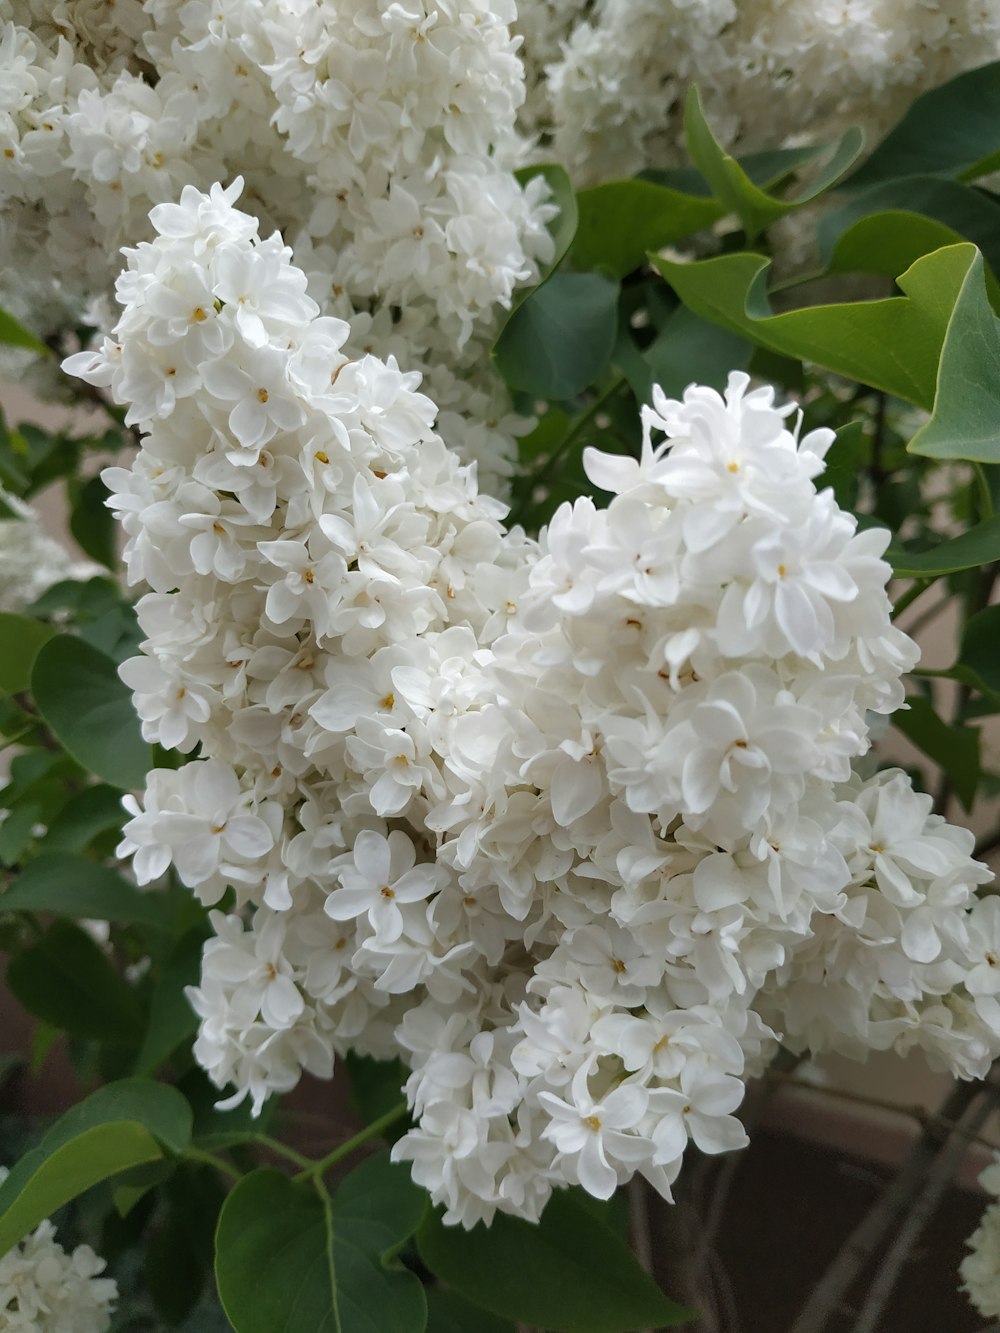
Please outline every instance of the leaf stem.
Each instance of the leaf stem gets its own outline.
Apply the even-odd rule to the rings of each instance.
[[[223,1158],[205,1150],[189,1147],[183,1152],[183,1157],[188,1160],[202,1163],[213,1167],[234,1181],[242,1180],[242,1173],[230,1163]]]
[[[892,613],[892,618],[895,619],[914,602],[931,586],[934,580],[918,579],[913,581],[909,589],[895,602]]]
[[[306,1171],[312,1167],[313,1163],[311,1159],[268,1135],[261,1133],[255,1133],[252,1137],[252,1141],[287,1159]]]
[[[295,1179],[320,1178],[335,1164],[352,1153],[360,1146],[371,1138],[378,1137],[385,1129],[405,1116],[408,1111],[407,1103],[403,1101],[367,1126],[361,1131],[322,1158],[309,1164]]]

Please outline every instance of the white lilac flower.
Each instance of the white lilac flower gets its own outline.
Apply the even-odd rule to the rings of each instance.
[[[202,756],[177,770],[154,769],[141,802],[129,796],[121,849],[145,884],[170,867],[209,906],[234,889],[236,913],[214,915],[199,985],[188,993],[201,1021],[194,1054],[215,1085],[259,1109],[307,1071],[326,1078],[344,1051],[404,1059],[415,1125],[393,1148],[454,1222],[469,1226],[499,1209],[536,1219],[552,1189],[576,1182],[602,1198],[638,1171],[668,1198],[690,1141],[709,1154],[740,1148],[747,1138],[734,1112],[777,1045],[849,1053],[920,1047],[934,1064],[977,1078],[1000,1052],[1000,908],[975,894],[990,872],[971,859],[972,835],[946,825],[898,771],[861,779],[851,769],[870,746],[867,714],[895,709],[916,647],[891,625],[883,537],[864,533],[818,484],[829,433],[799,438],[792,414],[736,373],[723,394],[694,386],[676,403],[655,391],[638,460],[585,455],[589,477],[614,497],[605,511],[586,499],[560,509],[538,543],[502,527],[503,509],[434,431],[435,407],[411,370],[367,352],[345,359],[357,334],[309,306],[288,249],[268,241],[220,187],[153,211],[157,239],[128,252],[117,341],[68,363],[136,411],[143,442],[133,466],[104,473],[126,532],[130,577],[154,588],[138,600],[143,655],[123,667],[149,737]],[[210,297],[217,336],[201,341],[195,377],[169,399],[148,386],[192,338],[169,293]],[[231,419],[246,383],[279,387],[284,416]],[[281,87],[338,58],[319,30],[306,67],[282,67]],[[367,104],[346,133],[394,133]]]
[[[107,1265],[88,1245],[79,1245],[70,1254],[55,1240],[55,1227],[46,1219],[29,1235],[0,1258],[0,1318],[5,1333],[105,1333],[111,1326],[113,1309],[118,1295],[116,1281],[100,1276]],[[0,1184],[8,1176],[7,1168],[0,1168]]]
[[[1000,1201],[1000,1156],[995,1155],[994,1160],[980,1175],[979,1182],[993,1198],[984,1210],[978,1226],[965,1243],[971,1252],[964,1257],[959,1267],[961,1286],[978,1312],[986,1319],[1000,1317]]]

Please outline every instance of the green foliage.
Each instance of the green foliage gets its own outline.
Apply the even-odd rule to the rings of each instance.
[[[160,894],[142,891],[111,869],[81,855],[55,851],[45,851],[29,862],[9,887],[0,894],[0,911],[52,912],[79,919],[93,919],[129,924],[142,924],[163,930],[169,927],[170,903]]]
[[[797,357],[930,410],[933,406],[941,351],[961,289],[981,260],[972,244],[956,244],[922,257],[897,278],[903,296],[809,307],[774,314],[765,285],[769,261],[758,255],[740,253],[688,264],[656,258],[652,261],[684,302],[698,314],[783,355]]]
[[[221,1211],[216,1237],[216,1278],[221,1299],[236,1333],[422,1333],[428,1316],[421,1281],[394,1258],[402,1244],[415,1232],[426,1207],[426,1196],[411,1181],[405,1168],[391,1165],[385,1153],[367,1159],[344,1179],[332,1198],[309,1181],[292,1181],[277,1171],[262,1168],[243,1178],[228,1197]]]
[[[793,199],[781,199],[769,194],[752,180],[743,167],[718,144],[704,116],[697,87],[691,86],[685,105],[685,134],[690,158],[709,184],[723,212],[734,212],[740,219],[749,242],[753,243],[772,223],[823,193],[843,177],[860,155],[864,141],[863,133],[854,127],[846,131],[821,171],[806,190]]]
[[[150,766],[149,748],[142,739],[128,689],[118,678],[113,660],[73,635],[61,634],[47,642],[37,656],[32,674],[31,686],[40,714],[67,751],[89,770],[109,784],[124,790],[144,787],[146,773]]]
[[[930,420],[917,431],[909,445],[911,452],[925,456],[995,463],[1000,461],[1000,390],[996,378],[996,368],[1000,361],[1000,324],[987,299],[983,279],[983,258],[978,253],[957,295],[947,327],[939,361],[935,399]]]
[[[433,1287],[426,1290],[428,1313],[426,1333],[495,1333],[516,1333],[515,1325],[510,1321],[497,1317],[465,1300],[453,1291]]]
[[[577,198],[579,221],[570,254],[571,261],[579,269],[599,271],[619,280],[644,263],[647,252],[671,244],[715,222],[723,213],[723,207],[715,200],[642,179],[612,181],[581,191]]]
[[[953,538],[924,551],[911,551],[896,545],[890,545],[886,555],[898,577],[925,578],[931,579],[979,567],[1000,560],[1000,518],[992,518]]]
[[[62,1116],[34,1149],[19,1160],[0,1187],[0,1255],[8,1250],[47,1216],[94,1185],[136,1167],[163,1159],[165,1152],[184,1152],[190,1139],[191,1115],[185,1099],[173,1088],[146,1080],[124,1080],[101,1088]]]
[[[621,1333],[653,1327],[672,1327],[694,1318],[694,1313],[667,1299],[624,1241],[594,1216],[573,1191],[559,1190],[553,1194],[538,1226],[498,1213],[489,1229],[479,1225],[470,1230],[444,1226],[438,1213],[429,1214],[416,1235],[421,1259],[434,1275],[469,1301],[501,1317],[545,1328],[553,1333]]]
[[[618,283],[599,273],[560,272],[551,277],[514,311],[492,349],[496,365],[509,387],[539,398],[561,401],[575,397],[601,376],[608,363],[615,342]]]
[[[27,616],[0,612],[0,689],[9,694],[21,693],[28,689],[33,665],[41,647],[53,634],[53,630],[47,625]]]
[[[980,733],[978,729],[961,725],[949,725],[941,719],[930,700],[922,696],[912,695],[907,698],[908,709],[894,714],[893,723],[905,736],[948,774],[955,793],[967,811],[972,806],[981,775],[980,762]]]
[[[0,310],[0,344],[21,348],[38,353],[49,355],[51,351],[12,316],[5,311]]]
[[[988,194],[964,184],[936,176],[910,176],[883,182],[848,197],[840,207],[824,215],[817,227],[817,242],[825,265],[833,271],[880,272],[893,277],[922,255],[940,247],[965,240],[975,243],[989,263],[994,292],[998,291],[994,274],[1000,270],[1000,206]],[[844,238],[863,222],[862,236],[853,235],[845,247]],[[876,254],[864,256],[864,243],[874,246]]]
[[[1000,697],[1000,607],[995,605],[986,608],[969,618],[963,627],[958,659],[960,664],[973,673],[973,678],[977,686]]]
[[[846,184],[857,190],[879,182],[917,174],[935,174],[962,180],[973,180],[995,170],[1000,164],[1000,65],[996,61],[964,73],[916,98],[898,125],[891,130]]]
[[[76,1036],[114,1042],[137,1042],[142,1030],[141,1008],[135,991],[123,978],[104,952],[88,933],[67,920],[61,919],[54,922],[37,943],[17,953],[9,964],[7,978],[11,991],[28,1012],[62,1030]]]
[[[197,927],[181,937],[174,946],[152,993],[148,1019],[135,1065],[138,1074],[152,1074],[177,1051],[180,1046],[192,1038],[197,1028],[198,1019],[185,994],[185,987],[195,985],[199,982],[202,947],[206,931]]]
[[[400,1060],[380,1061],[348,1051],[342,1062],[347,1071],[350,1081],[352,1106],[364,1123],[370,1123],[382,1117],[398,1105],[403,1096],[402,1089],[409,1072]]]

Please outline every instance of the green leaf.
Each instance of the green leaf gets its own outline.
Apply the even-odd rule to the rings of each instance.
[[[171,1326],[180,1323],[194,1308],[203,1290],[212,1253],[214,1230],[224,1196],[215,1171],[201,1166],[181,1165],[166,1184],[167,1205],[146,1246],[143,1264],[143,1279],[160,1313]]]
[[[44,851],[29,862],[17,878],[0,896],[0,911],[52,912],[65,916],[151,926],[162,929],[170,928],[170,905],[159,893],[142,891],[111,869],[83,856],[70,853]]]
[[[684,193],[641,178],[609,182],[581,191],[577,197],[579,221],[569,258],[578,269],[601,270],[619,279],[646,262],[646,252],[661,248],[710,225],[724,214],[722,206],[713,199]]]
[[[0,1213],[0,1254],[5,1253],[58,1208],[101,1181],[138,1165],[162,1158],[162,1150],[155,1139],[142,1125],[131,1122],[118,1122],[96,1126],[83,1132],[78,1138],[54,1151],[41,1163],[28,1182]]]
[[[496,365],[509,387],[527,392],[534,397],[559,401],[572,398],[597,380],[607,364],[615,342],[618,284],[601,274],[559,272],[532,293],[509,318],[492,350]]]
[[[1000,694],[1000,653],[997,648],[1000,643],[1000,606],[990,606],[970,617],[963,628],[959,653],[959,663],[973,672],[980,683],[993,693]]]
[[[363,1162],[344,1179],[332,1200],[323,1197],[307,1182],[294,1182],[275,1170],[255,1170],[237,1184],[222,1207],[216,1237],[216,1278],[221,1301],[236,1333],[422,1333],[427,1324],[426,1302],[420,1280],[394,1260],[394,1255],[419,1224],[427,1198],[411,1181],[405,1168],[392,1165],[384,1152]]]
[[[45,840],[46,851],[81,852],[87,849],[100,834],[120,829],[125,817],[122,807],[120,791],[107,784],[95,784],[85,788],[70,799],[49,826]]]
[[[0,310],[0,344],[10,346],[20,347],[40,354],[51,355],[50,349],[6,311]]]
[[[943,177],[911,176],[880,183],[849,197],[841,207],[825,215],[818,224],[817,239],[824,264],[836,271],[845,271],[845,256],[850,253],[865,266],[855,271],[884,272],[894,277],[904,266],[930,250],[965,239],[977,245],[993,270],[1000,272],[1000,205],[981,191]],[[877,268],[870,256],[865,260],[858,238],[852,238],[846,250],[840,248],[840,239],[862,219],[870,219],[888,211],[892,224],[868,229],[868,240],[878,237],[880,231],[893,231],[898,252],[894,260],[880,254]],[[939,225],[930,229],[915,220],[916,216]]]
[[[904,116],[846,183],[849,188],[862,188],[887,179],[914,174],[935,174],[969,181],[1000,167],[1000,62],[996,61],[963,73],[916,98]]]
[[[32,672],[31,687],[40,713],[59,741],[78,762],[111,785],[123,789],[142,788],[150,763],[149,747],[142,739],[128,688],[119,680],[114,663],[101,652],[71,635],[60,634],[41,647]]]
[[[6,866],[14,866],[21,860],[33,839],[33,831],[40,820],[42,809],[39,804],[25,801],[11,807],[9,813],[0,826],[0,863]],[[4,895],[0,895],[0,910],[3,910]]]
[[[779,353],[805,360],[928,409],[933,406],[939,357],[955,304],[980,255],[971,243],[953,245],[917,259],[897,280],[904,295],[880,300],[821,305],[773,314],[765,285],[770,261],[756,254],[738,253],[692,263],[678,263],[651,256],[651,260],[684,303],[696,313]]]
[[[173,1152],[183,1152],[190,1139],[191,1111],[177,1089],[148,1080],[129,1079],[106,1085],[64,1114],[47,1132],[38,1146],[19,1160],[0,1187],[0,1254],[6,1251],[41,1220],[96,1183],[134,1167],[163,1158],[162,1144]]]
[[[426,1333],[495,1333],[516,1333],[516,1327],[511,1321],[499,1318],[467,1301],[454,1292],[431,1286],[426,1291],[428,1314]]]
[[[823,193],[843,177],[859,156],[864,144],[863,132],[855,127],[848,129],[834,148],[828,161],[806,190],[794,199],[780,199],[767,193],[754,183],[740,164],[722,149],[705,119],[697,86],[691,85],[685,104],[685,135],[691,160],[709,183],[714,197],[725,210],[738,215],[751,244],[773,222]]]
[[[562,1333],[629,1333],[633,1330],[676,1326],[695,1316],[665,1296],[625,1243],[578,1202],[573,1191],[558,1190],[553,1194],[538,1226],[500,1213],[488,1228],[478,1225],[471,1230],[444,1226],[437,1212],[430,1214],[416,1235],[421,1259],[434,1275],[467,1299],[502,1317]]]
[[[11,959],[7,974],[8,983],[15,996],[30,1013],[75,1036],[118,1042],[138,1041],[142,1031],[141,1010],[134,991],[120,976],[102,950],[87,933],[68,921],[60,920],[52,925],[39,942],[20,952]]]
[[[956,795],[966,810],[971,809],[980,777],[980,729],[960,726],[950,726],[941,719],[928,699],[920,695],[907,696],[908,711],[902,709],[893,716],[894,726],[948,775]]]
[[[189,985],[197,985],[199,981],[204,931],[198,930],[187,933],[176,945],[153,992],[148,1023],[136,1063],[137,1073],[151,1074],[184,1043],[190,1040],[198,1026],[198,1018],[187,999],[184,988]]]
[[[961,242],[964,238],[949,226],[930,218],[901,209],[883,211],[859,219],[837,236],[827,262],[827,271],[831,273],[873,273],[895,278],[901,270],[932,251]]]
[[[400,1060],[380,1061],[349,1051],[342,1060],[350,1078],[352,1106],[366,1125],[386,1114],[399,1104],[403,1097],[402,1088],[410,1073]],[[389,1128],[389,1138],[397,1127],[400,1134],[406,1131],[405,1123]]]
[[[826,465],[821,484],[832,487],[838,503],[843,509],[852,511],[855,507],[864,454],[865,424],[861,421],[853,421],[836,430],[836,437],[826,457]]]
[[[979,524],[957,537],[943,542],[926,551],[915,552],[891,544],[884,557],[890,562],[897,577],[932,579],[974,568],[1000,560],[1000,516]]]
[[[947,326],[937,373],[937,388],[931,418],[917,432],[908,445],[909,452],[924,456],[994,463],[1000,461],[1000,384],[996,373],[1000,360],[1000,324],[987,299],[982,254],[977,254],[960,289]]]
[[[98,475],[83,482],[73,478],[69,489],[72,502],[69,523],[70,532],[85,554],[98,563],[112,569],[117,568],[117,526],[111,512],[104,503],[110,493]]]
[[[658,384],[669,397],[680,397],[688,386],[695,383],[723,389],[732,370],[746,369],[753,351],[753,345],[742,337],[704,319],[682,305],[668,318],[660,332],[642,355],[649,368],[652,383]],[[640,401],[649,402],[647,394]]]
[[[29,616],[3,612],[0,616],[0,689],[9,694],[22,693],[29,688],[32,668],[39,651],[45,642],[53,637],[54,632],[51,627]]]

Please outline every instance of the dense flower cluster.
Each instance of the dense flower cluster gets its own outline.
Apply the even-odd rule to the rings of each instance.
[[[69,359],[67,369],[112,392],[145,437],[134,467],[104,472],[125,531],[129,580],[151,587],[138,604],[145,654],[123,665],[148,739],[203,758],[152,774],[121,845],[144,884],[169,867],[210,907],[233,888],[236,909],[216,912],[193,1002],[202,1020],[195,1054],[215,1083],[254,1103],[295,1084],[303,1068],[326,1077],[343,1049],[406,1059],[415,1126],[394,1149],[455,1221],[469,1224],[500,1209],[535,1218],[555,1185],[575,1181],[602,1198],[638,1170],[667,1197],[689,1139],[707,1153],[739,1147],[746,1137],[733,1112],[779,1038],[799,1049],[923,1048],[939,1063],[971,1077],[1000,1050],[1000,902],[973,894],[989,873],[970,858],[972,835],[946,825],[898,771],[860,779],[851,766],[869,747],[866,714],[894,711],[917,649],[889,620],[883,530],[863,531],[816,482],[832,433],[798,434],[771,392],[734,373],[725,397],[699,387],[645,409],[642,459],[587,453],[591,481],[614,498],[605,510],[584,498],[559,510],[538,544],[501,526],[503,511],[433,431],[434,405],[392,359],[347,358],[348,327],[320,314],[288,252],[217,186],[152,210],[157,239],[128,253],[115,340]]]
[[[55,1239],[55,1227],[46,1219],[30,1235],[0,1258],[0,1319],[4,1333],[105,1333],[110,1328],[112,1309],[117,1297],[117,1284],[113,1280],[99,1277],[106,1264],[88,1245],[79,1245],[69,1255]],[[0,1168],[0,1184],[8,1174],[7,1168]]]
[[[102,304],[119,266],[117,247],[147,237],[150,206],[175,199],[185,185],[245,176],[248,205],[269,231],[277,225],[290,239],[324,313],[353,320],[353,350],[399,355],[428,374],[441,416],[439,431],[498,474],[508,467],[519,422],[486,356],[498,312],[551,251],[543,179],[522,186],[512,173],[520,151],[514,121],[523,96],[523,71],[509,27],[515,9],[504,0],[408,5],[372,0],[238,0],[145,1],[0,0],[0,247],[9,260],[0,289],[3,304],[40,333],[60,333],[88,322],[111,326]]]
[[[836,0],[698,0],[600,0],[583,7],[571,0],[534,0],[519,7],[517,30],[524,35],[527,96],[520,123],[539,137],[582,185],[629,175],[647,168],[683,165],[683,103],[690,82],[698,82],[711,123],[724,144],[746,151],[774,147],[775,106],[781,107],[781,122],[815,143],[860,123],[873,138],[894,123],[918,93],[1000,55],[1000,5],[993,0],[871,0],[863,5]]]
[[[976,1309],[986,1318],[1000,1318],[1000,1154],[995,1154],[995,1160],[980,1174],[979,1183],[993,1198],[984,1211],[979,1225],[966,1242],[970,1252],[958,1267],[963,1289]]]

